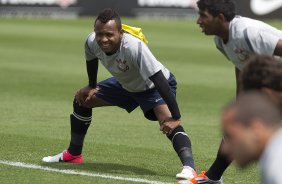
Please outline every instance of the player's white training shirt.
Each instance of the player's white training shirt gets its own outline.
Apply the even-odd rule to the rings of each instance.
[[[279,30],[263,22],[256,20],[240,16],[236,16],[229,24],[229,39],[227,43],[223,43],[223,41],[220,37],[216,36],[214,40],[217,47],[239,70],[242,70],[248,59],[250,55],[257,54],[273,55],[274,51],[279,39],[282,39],[282,31]]]
[[[88,37],[85,44],[85,57],[88,62],[96,58],[98,58],[107,70],[117,79],[124,89],[130,92],[141,92],[154,87],[153,82],[149,78],[161,69],[167,80],[169,78],[170,74],[169,70],[162,65],[154,56],[149,49],[145,43],[139,39],[127,33],[124,33],[119,50],[114,54],[109,56],[104,53],[98,45],[95,39],[95,34],[93,31]]]
[[[263,184],[281,184],[282,180],[281,168],[282,162],[282,128],[279,129],[273,136],[269,142],[268,143],[265,149],[263,154],[260,159],[260,163],[262,175]]]

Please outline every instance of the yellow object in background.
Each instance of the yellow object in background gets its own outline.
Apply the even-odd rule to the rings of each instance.
[[[148,41],[143,33],[141,28],[131,26],[124,24],[122,24],[122,29],[126,32],[138,38],[144,42],[144,43],[148,44]]]

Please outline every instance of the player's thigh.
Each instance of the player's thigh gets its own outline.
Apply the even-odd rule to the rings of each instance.
[[[139,105],[143,112],[145,117],[149,120],[153,121],[157,121],[162,122],[162,121],[171,117],[171,114],[167,106],[167,105],[160,95],[156,89],[155,89],[139,94],[137,95],[139,96],[134,96],[135,100],[138,101]]]
[[[159,93],[156,89],[152,89],[147,91],[140,93],[134,95],[134,99],[139,103],[141,108],[144,113],[144,115],[148,120],[157,121],[162,121],[166,119],[171,118],[171,114],[166,103]],[[173,74],[171,74],[169,79],[168,80],[169,85],[173,94],[176,95],[177,82]]]
[[[130,92],[126,91],[117,80],[113,77],[109,78],[109,79],[102,81],[97,84],[98,88],[98,90],[95,95],[94,99],[95,103],[95,107],[104,106],[111,104],[109,105],[117,106],[124,109],[128,112],[130,112],[134,110],[139,104],[131,97]]]
[[[100,98],[95,95],[93,95],[90,100],[86,105],[89,107],[93,108],[98,107],[108,106],[112,106],[114,105]]]

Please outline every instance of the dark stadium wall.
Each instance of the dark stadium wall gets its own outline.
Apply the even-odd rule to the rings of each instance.
[[[120,15],[125,16],[135,16],[133,9],[137,7],[137,1],[135,0],[79,0],[78,2],[78,6],[82,8],[82,10],[80,13],[81,16],[86,16],[97,15],[102,9],[107,8],[112,8],[119,12]]]
[[[78,0],[0,0],[0,16],[8,16],[15,17],[13,16],[26,17],[76,17],[78,16],[80,11],[81,11],[81,7],[78,7]]]
[[[115,8],[119,12],[121,16],[146,17],[150,18],[155,17],[159,18],[162,17],[194,17],[198,15],[195,9],[196,1],[198,0],[0,0],[0,16],[35,16],[58,17],[96,16],[98,12],[107,7]],[[282,0],[236,0],[238,14],[252,18],[261,19],[282,19]]]
[[[139,16],[146,16],[152,19],[152,16],[161,17],[187,17],[196,16],[197,14],[193,7],[195,4],[196,0],[0,0],[0,15],[5,16],[35,16],[58,17],[60,16],[65,17],[90,16],[97,15],[99,11],[103,9],[108,7],[116,9],[120,14],[122,16],[130,16],[134,17]]]
[[[98,0],[78,0],[78,6],[82,7],[82,11],[80,13],[81,16],[97,15],[97,13],[103,9],[108,7],[113,8],[118,11],[121,16],[148,17],[152,18],[153,16],[160,17],[186,17],[191,15],[195,16],[197,13],[192,6],[196,0],[102,0],[104,1]]]
[[[238,14],[244,16],[257,19],[282,19],[282,0],[236,0],[237,6],[238,7],[237,10]]]

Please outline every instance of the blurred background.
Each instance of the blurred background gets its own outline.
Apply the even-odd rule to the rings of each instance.
[[[149,18],[156,17],[158,18],[185,17],[191,18],[196,16],[196,12],[195,9],[197,0],[0,0],[0,16],[30,16],[59,17],[72,18],[80,16],[89,16],[96,15],[102,8],[111,7],[117,10],[121,16],[138,17],[145,17]],[[278,19],[282,18],[281,3],[277,0],[271,3],[268,3],[264,0],[236,0],[238,9],[237,10],[240,15],[256,18]]]

